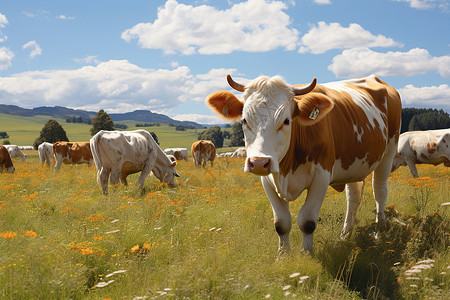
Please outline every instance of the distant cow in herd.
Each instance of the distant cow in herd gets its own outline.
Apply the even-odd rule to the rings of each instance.
[[[384,208],[387,196],[388,179],[398,142],[401,119],[401,103],[399,94],[395,89],[375,76],[317,85],[315,77],[309,85],[290,86],[279,76],[270,78],[262,76],[244,85],[235,81],[228,75],[227,80],[231,87],[243,94],[242,101],[229,91],[217,91],[207,97],[206,102],[213,110],[227,120],[242,120],[247,153],[243,170],[261,176],[262,184],[273,208],[275,229],[279,236],[279,254],[289,251],[289,235],[292,224],[288,201],[294,201],[306,188],[307,194],[305,202],[298,216],[298,224],[303,236],[303,248],[309,251],[313,251],[313,235],[318,222],[319,211],[330,185],[341,192],[346,186],[347,198],[347,212],[341,236],[346,237],[354,225],[356,212],[361,200],[364,179],[373,172],[373,184],[374,197],[377,203],[376,221],[381,227],[385,222]]]
[[[116,184],[120,182],[127,185],[126,177],[131,174],[141,172],[138,182],[139,189],[142,190],[145,179],[152,172],[162,182],[167,182],[174,187],[174,178],[179,176],[175,169],[176,163],[175,158],[171,155],[172,159],[167,156],[154,140],[150,133],[144,130],[126,131],[107,131],[101,130],[91,138],[90,143],[97,172],[97,180],[101,187],[103,194],[107,196],[108,182],[108,178],[111,184]]]
[[[12,174],[13,172],[14,174],[15,169],[13,164],[9,153],[7,149],[2,145],[0,145],[0,171],[3,172],[3,169],[6,168],[8,173]]]
[[[447,167],[450,167],[450,129],[442,129],[440,130],[414,131],[406,132],[400,135],[398,144],[397,153],[394,158],[392,166],[392,171],[394,171],[401,166],[408,166],[413,177],[417,178],[419,175],[415,164],[427,164],[438,165],[442,163]]]
[[[52,143],[44,142],[38,146],[38,152],[40,160],[41,166],[43,166],[45,162],[46,164],[50,169],[51,159],[53,156],[54,158],[53,145]]]
[[[79,164],[86,163],[90,166],[92,166],[93,160],[89,142],[69,142],[62,141],[53,143],[53,149],[54,155],[56,162],[55,167],[55,171],[59,173],[62,163],[69,164]]]
[[[211,166],[213,166],[213,163],[216,156],[216,149],[214,145],[211,141],[207,140],[200,140],[195,142],[194,142],[191,147],[191,153],[196,167],[201,167],[199,166],[205,167],[207,162],[209,161],[211,162]]]
[[[188,161],[188,153],[187,148],[168,148],[164,150],[164,153],[167,155],[172,155],[178,160],[183,160]]]
[[[8,151],[11,158],[13,158],[20,157],[22,161],[24,161],[26,160],[26,156],[20,149],[17,145],[5,145],[5,146]]]

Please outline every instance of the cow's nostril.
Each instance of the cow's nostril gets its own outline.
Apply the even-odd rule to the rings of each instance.
[[[270,170],[270,160],[268,160],[268,161],[265,165],[264,163],[264,167],[266,170]]]

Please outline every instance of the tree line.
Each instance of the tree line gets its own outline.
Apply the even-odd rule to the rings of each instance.
[[[417,131],[430,130],[443,129],[450,128],[450,115],[442,110],[432,109],[405,108],[404,108],[402,110],[402,122],[401,133],[408,131]]]

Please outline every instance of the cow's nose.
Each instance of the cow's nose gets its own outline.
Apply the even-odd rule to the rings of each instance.
[[[266,157],[250,157],[247,161],[249,171],[257,175],[265,176],[269,174],[270,174],[271,165],[270,158]]]

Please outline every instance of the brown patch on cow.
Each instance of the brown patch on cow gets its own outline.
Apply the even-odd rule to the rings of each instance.
[[[209,161],[213,162],[215,158],[216,154],[216,149],[212,141],[208,140],[201,140],[194,142],[191,147],[191,153],[195,162],[195,158],[194,153],[197,152],[203,153],[208,155],[209,157]]]
[[[174,150],[173,156],[178,160],[179,160],[183,159],[181,151],[176,150],[175,152]]]
[[[415,142],[415,140],[412,140],[410,144],[413,145]]]
[[[332,185],[332,188],[339,192],[343,192],[345,188],[345,184],[341,184],[339,185]]]
[[[13,166],[12,160],[7,149],[2,145],[0,145],[0,165],[4,165],[7,168],[11,168],[9,167]]]
[[[321,85],[317,85],[313,93],[322,93],[335,101],[334,109],[320,121],[310,126],[303,126],[295,116],[292,124],[291,141],[287,153],[280,163],[280,173],[286,176],[290,171],[294,172],[299,166],[307,161],[318,163],[326,170],[331,171],[336,160],[341,160],[342,168],[346,170],[353,164],[356,159],[365,159],[369,167],[378,162],[384,153],[387,142],[384,138],[379,124],[375,121],[375,125],[373,129],[362,108],[356,105],[348,93],[331,89]],[[400,98],[396,90],[385,83],[378,84],[367,78],[368,88],[362,88],[358,87],[360,91],[368,95],[373,99],[372,105],[376,106],[386,117],[382,120],[387,128],[388,138],[398,139],[401,117],[401,105]],[[360,142],[356,139],[354,131],[354,124],[364,132]],[[298,101],[302,101],[302,97],[297,97]]]
[[[422,159],[426,160],[429,158],[423,153],[421,153],[420,156]]]
[[[436,152],[437,148],[436,150],[436,143],[434,142],[432,142],[430,146],[430,143],[427,143],[427,152],[430,154],[434,154],[432,153]]]

